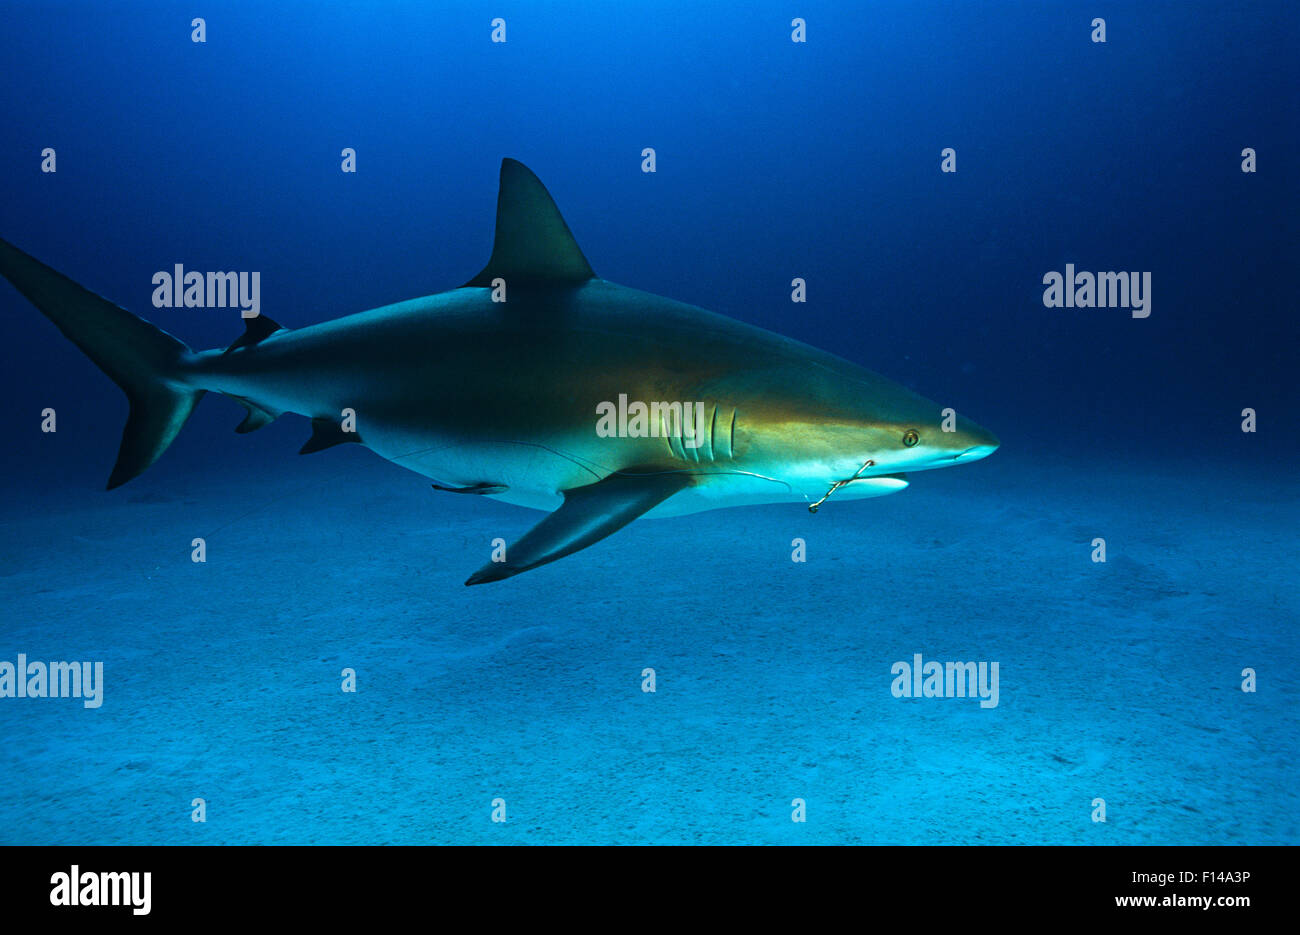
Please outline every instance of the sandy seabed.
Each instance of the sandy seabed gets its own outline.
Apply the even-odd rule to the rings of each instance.
[[[0,699],[0,839],[5,843],[873,843],[1296,844],[1300,837],[1297,785],[1297,505],[1293,481],[1204,465],[1107,465],[1003,451],[980,465],[914,475],[911,489],[877,501],[831,501],[814,517],[798,506],[753,507],[636,523],[584,552],[505,582],[466,589],[461,582],[487,559],[492,538],[517,539],[542,514],[474,497],[434,492],[416,476],[355,450],[280,462],[258,479],[160,465],[120,491],[32,487],[13,496],[0,523],[0,598],[6,611],[0,659],[103,660],[104,705],[90,711],[78,699]],[[893,662],[924,659],[999,662],[999,706],[985,710],[972,698],[898,699],[891,694]],[[189,560],[193,537],[207,538],[207,563]],[[807,563],[790,561],[794,537],[807,540]],[[1257,670],[1258,692],[1242,692],[1242,669]],[[344,667],[357,671],[357,692],[340,691]],[[1097,536],[1107,539],[1107,563],[1090,560]],[[193,798],[206,800],[207,822],[191,821]],[[805,799],[807,822],[791,821],[793,799]],[[642,670],[655,669],[657,691],[642,692]],[[491,821],[495,798],[505,800],[506,823]],[[1106,822],[1092,821],[1096,798],[1106,801]]]

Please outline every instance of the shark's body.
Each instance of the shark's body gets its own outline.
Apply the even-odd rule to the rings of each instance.
[[[854,364],[790,339],[675,301],[597,279],[542,184],[521,163],[503,162],[494,257],[479,275],[459,289],[291,331],[259,317],[230,349],[198,352],[0,241],[0,271],[124,388],[133,405],[110,489],[138,475],[164,451],[205,391],[235,396],[249,411],[240,431],[252,431],[288,411],[313,419],[313,436],[304,453],[350,440],[437,482],[435,486],[554,512],[466,583],[478,583],[511,576],[584,548],[641,515],[669,516],[734,505],[781,502],[815,504],[833,489],[837,498],[882,495],[907,486],[899,471],[940,467],[984,457],[998,446],[990,433],[959,417],[941,429],[942,407]],[[644,433],[611,436],[597,432],[599,415],[621,400],[644,403],[684,403],[703,419],[657,420]]]

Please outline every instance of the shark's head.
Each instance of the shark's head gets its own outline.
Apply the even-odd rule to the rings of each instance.
[[[994,452],[1001,444],[991,432],[943,404],[929,400],[879,375],[835,359],[831,366],[805,369],[798,375],[786,373],[787,391],[774,391],[758,400],[745,427],[755,471],[785,482],[801,497],[821,497],[831,484],[845,482],[836,488],[835,498],[879,496],[905,487],[908,481],[899,474],[974,462]]]

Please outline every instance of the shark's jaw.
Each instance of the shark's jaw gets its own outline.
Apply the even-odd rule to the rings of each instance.
[[[228,348],[198,352],[0,240],[0,271],[125,390],[132,408],[109,488],[131,481],[163,453],[205,392],[234,398],[247,412],[237,431],[251,432],[290,412],[311,419],[312,433],[301,454],[355,442],[431,479],[440,492],[488,496],[553,512],[465,582],[475,584],[507,578],[586,548],[641,516],[671,515],[753,503],[816,503],[830,488],[837,498],[880,496],[903,489],[911,472],[974,462],[996,450],[996,438],[958,417],[950,427],[944,409],[885,378],[818,349],[695,307],[599,280],[545,188],[524,165],[509,159],[502,163],[493,254],[483,270],[458,289],[291,331],[264,316],[246,321],[246,332]],[[702,406],[702,438],[677,434],[601,436],[595,429],[600,406],[621,398]]]
[[[1001,446],[997,441],[967,446],[959,450],[945,449],[933,449],[916,453],[914,457],[906,457],[899,461],[894,461],[895,469],[913,472],[950,467],[960,464],[969,464],[987,457],[995,452]]]

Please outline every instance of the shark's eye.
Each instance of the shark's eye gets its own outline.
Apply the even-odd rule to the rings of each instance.
[[[904,445],[909,448],[915,446],[919,441],[919,436],[916,430],[909,430],[905,432],[902,440]]]

